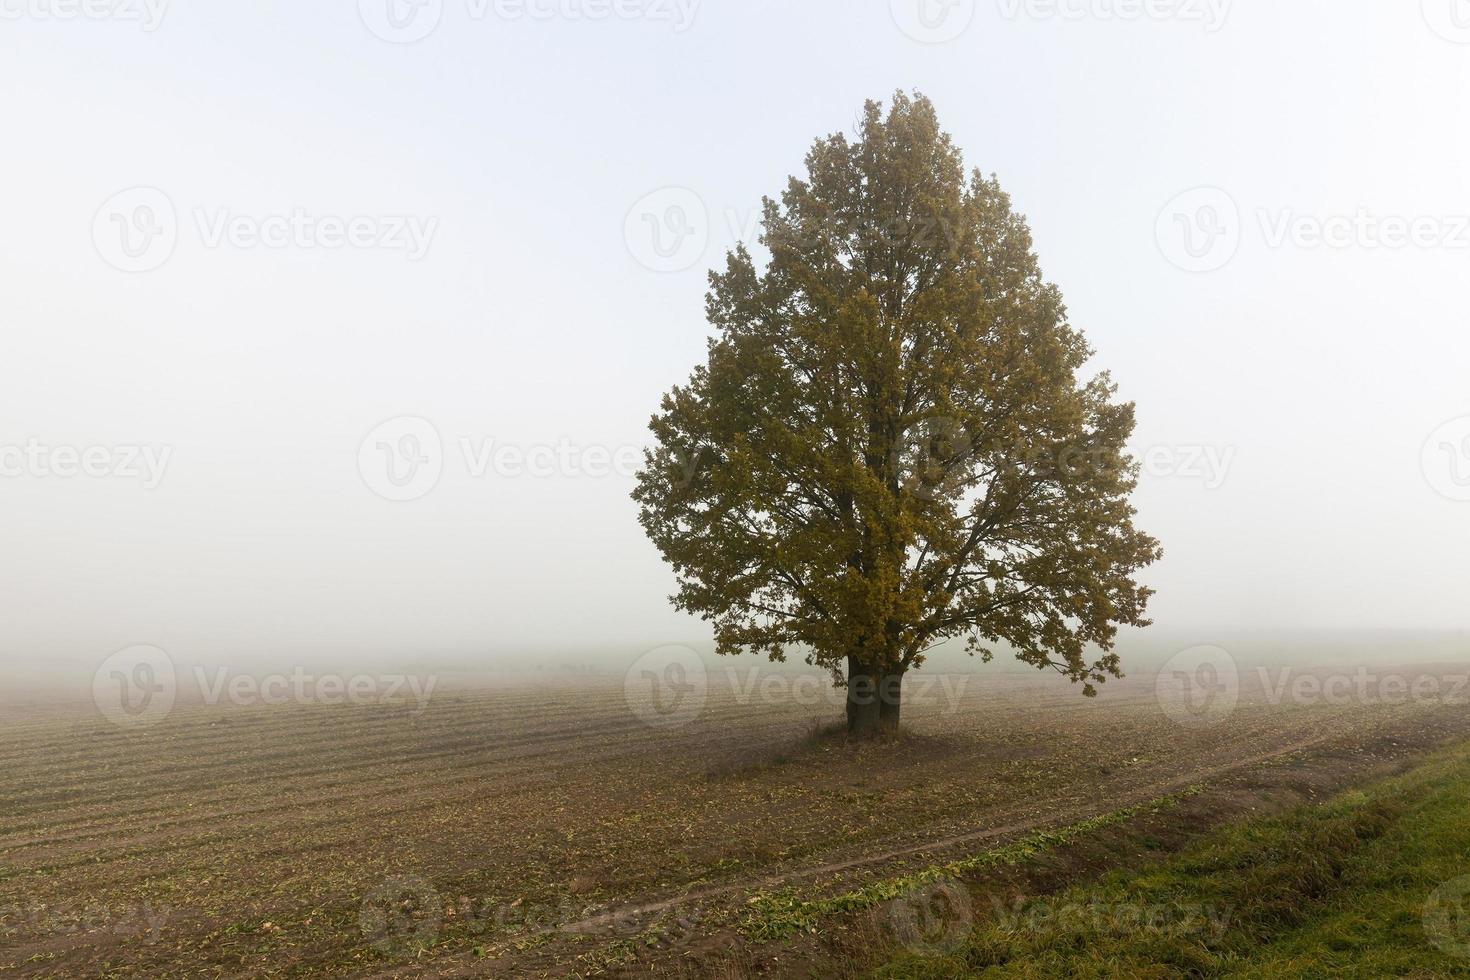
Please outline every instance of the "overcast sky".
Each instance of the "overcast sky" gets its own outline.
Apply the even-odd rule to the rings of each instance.
[[[1448,0],[1138,0],[894,0],[425,0],[193,2],[0,0],[0,169],[0,588],[0,657],[95,660],[130,644],[156,644],[185,659],[314,653],[403,655],[624,648],[700,639],[704,625],[667,608],[672,578],[637,525],[628,472],[660,395],[704,357],[704,279],[820,135],[851,129],[863,101],[903,88],[927,93],[970,164],[997,175],[1031,223],[1043,269],[1138,412],[1139,524],[1162,540],[1167,557],[1148,572],[1159,629],[1469,626],[1470,470],[1470,21]]]

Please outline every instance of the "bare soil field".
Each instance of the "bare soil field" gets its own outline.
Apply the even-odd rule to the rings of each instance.
[[[855,747],[824,731],[841,713],[832,700],[757,694],[716,670],[703,713],[677,729],[649,726],[628,707],[621,674],[493,688],[440,688],[426,704],[236,706],[181,704],[156,727],[124,731],[74,705],[42,704],[5,709],[0,766],[0,974],[23,976],[521,976],[767,973],[796,976],[820,951],[785,938],[763,950],[741,923],[753,896],[790,892],[820,895],[979,850],[1029,831],[1074,823],[1182,791],[1214,786],[1211,809],[1227,808],[1243,773],[1286,761],[1309,774],[1314,757],[1332,761],[1322,782],[1339,782],[1429,747],[1470,734],[1465,698],[1284,699],[1246,672],[1238,707],[1211,727],[1178,724],[1160,705],[1152,675],[1109,684],[1091,701],[1063,681],[983,670],[905,706],[904,738]]]

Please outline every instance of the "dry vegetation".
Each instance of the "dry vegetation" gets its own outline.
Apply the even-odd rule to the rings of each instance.
[[[793,971],[804,951],[781,938],[766,953],[751,946],[751,913],[770,898],[844,894],[1024,836],[1196,788],[1256,764],[1329,747],[1341,758],[1385,733],[1469,730],[1464,709],[1432,704],[1274,706],[1253,691],[1221,726],[1196,732],[1173,724],[1158,710],[1150,679],[1109,685],[1099,700],[1082,700],[1069,685],[991,672],[974,675],[962,700],[907,707],[902,741],[853,747],[821,729],[840,714],[834,705],[739,699],[719,684],[699,720],[673,732],[646,727],[628,712],[620,676],[502,689],[441,689],[421,715],[408,706],[179,707],[159,726],[130,733],[56,706],[7,711],[0,772],[0,973],[45,976],[521,975],[676,970]]]

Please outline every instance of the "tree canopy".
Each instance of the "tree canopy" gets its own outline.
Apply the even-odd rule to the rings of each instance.
[[[711,276],[705,311],[714,330],[706,363],[664,397],[634,494],[645,531],[676,573],[675,605],[712,622],[719,652],[758,651],[781,660],[792,650],[853,680],[903,676],[937,642],[964,637],[968,650],[989,659],[994,644],[1006,644],[1026,663],[1057,670],[1095,694],[1094,685],[1121,670],[1113,646],[1119,625],[1144,626],[1149,595],[1135,574],[1161,555],[1157,541],[1133,526],[1137,466],[1124,447],[1134,428],[1134,405],[1120,401],[1107,373],[1081,374],[1093,351],[1068,320],[1059,289],[1042,278],[1028,227],[994,177],[968,171],[927,98],[896,93],[888,106],[867,102],[858,133],[818,139],[778,200],[764,199],[760,244],[769,256],[760,266],[742,245]]]

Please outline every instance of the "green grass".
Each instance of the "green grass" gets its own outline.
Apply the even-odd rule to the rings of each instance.
[[[1470,874],[1470,746],[1461,746],[1404,775],[1311,806],[1226,827],[1190,849],[1146,871],[1117,872],[1056,895],[1031,900],[973,894],[965,926],[944,933],[950,944],[940,949],[915,941],[874,974],[881,978],[1202,977],[1276,978],[1373,977],[1470,977],[1470,877],[1459,891],[1445,884]]]
[[[1121,823],[1146,812],[1158,812],[1173,806],[1179,797],[1194,794],[1193,787],[1180,794],[1168,796],[1052,830],[1033,832],[1001,847],[906,875],[873,881],[857,889],[828,897],[806,898],[796,889],[756,893],[749,898],[738,929],[748,940],[763,941],[784,938],[798,932],[815,932],[824,916],[863,910],[910,895],[931,885],[942,885],[954,878],[995,867],[1020,864],[1107,827]]]

